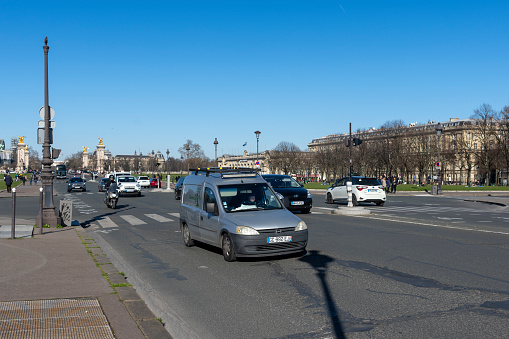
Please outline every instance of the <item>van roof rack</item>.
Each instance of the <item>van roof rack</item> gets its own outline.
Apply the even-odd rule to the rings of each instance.
[[[242,167],[212,167],[210,168],[200,168],[190,169],[192,175],[204,175],[208,176],[212,173],[213,174],[220,174],[222,178],[250,177],[257,177],[259,170],[257,169]]]

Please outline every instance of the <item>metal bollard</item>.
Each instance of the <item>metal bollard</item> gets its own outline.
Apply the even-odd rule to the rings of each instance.
[[[39,216],[39,220],[40,228],[39,233],[42,234],[43,234],[43,197],[43,189],[41,186],[40,191],[40,201]]]
[[[16,188],[13,188],[12,191],[12,211],[11,230],[11,239],[15,239],[15,218],[16,200]]]
[[[348,203],[347,207],[353,207],[352,198],[352,183],[353,182],[349,181],[345,184],[347,184],[347,191]]]

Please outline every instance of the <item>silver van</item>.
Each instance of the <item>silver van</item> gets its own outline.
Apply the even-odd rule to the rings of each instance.
[[[193,246],[195,240],[221,248],[225,261],[234,261],[238,257],[270,256],[304,252],[308,241],[307,224],[285,208],[269,185],[258,173],[255,169],[245,168],[230,169],[214,168],[207,169],[193,169],[190,175],[186,177],[183,184],[180,214],[180,223],[185,246]]]

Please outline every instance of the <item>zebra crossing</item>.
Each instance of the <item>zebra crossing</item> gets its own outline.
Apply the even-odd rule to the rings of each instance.
[[[119,215],[114,217],[112,216],[105,216],[97,218],[96,220],[100,227],[104,229],[114,229],[119,227],[118,223],[116,223],[121,221],[115,219],[119,217],[122,221],[126,222],[132,226],[137,226],[146,225],[154,222],[165,223],[171,223],[178,222],[179,213],[167,213],[165,215],[150,213],[142,216],[137,216],[126,214]],[[167,217],[169,216],[174,217],[174,218]]]

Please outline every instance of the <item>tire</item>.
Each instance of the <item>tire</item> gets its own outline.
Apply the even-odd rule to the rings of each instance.
[[[179,198],[177,193],[175,190],[175,200],[179,200]]]
[[[309,214],[310,213],[310,209],[308,208],[309,209],[305,209],[301,210],[301,213],[304,214]]]
[[[116,200],[112,200],[111,203],[111,208],[114,209],[116,208],[117,201]]]
[[[194,241],[192,240],[190,232],[188,227],[186,223],[182,224],[182,232],[184,243],[186,247],[191,247],[194,245]]]
[[[330,192],[328,194],[327,192],[326,199],[326,203],[331,204],[334,202],[332,196]]]
[[[136,195],[139,197],[141,197],[141,192],[140,192]]]
[[[384,206],[385,201],[384,203],[384,201],[379,201],[381,202],[376,202],[376,205],[379,206]]]
[[[233,247],[233,244],[229,235],[227,234],[223,234],[221,241],[222,248],[224,259],[229,262],[235,261],[236,260],[236,256],[235,251]]]
[[[357,200],[356,195],[352,193],[352,202],[353,206],[358,206],[359,204]]]

